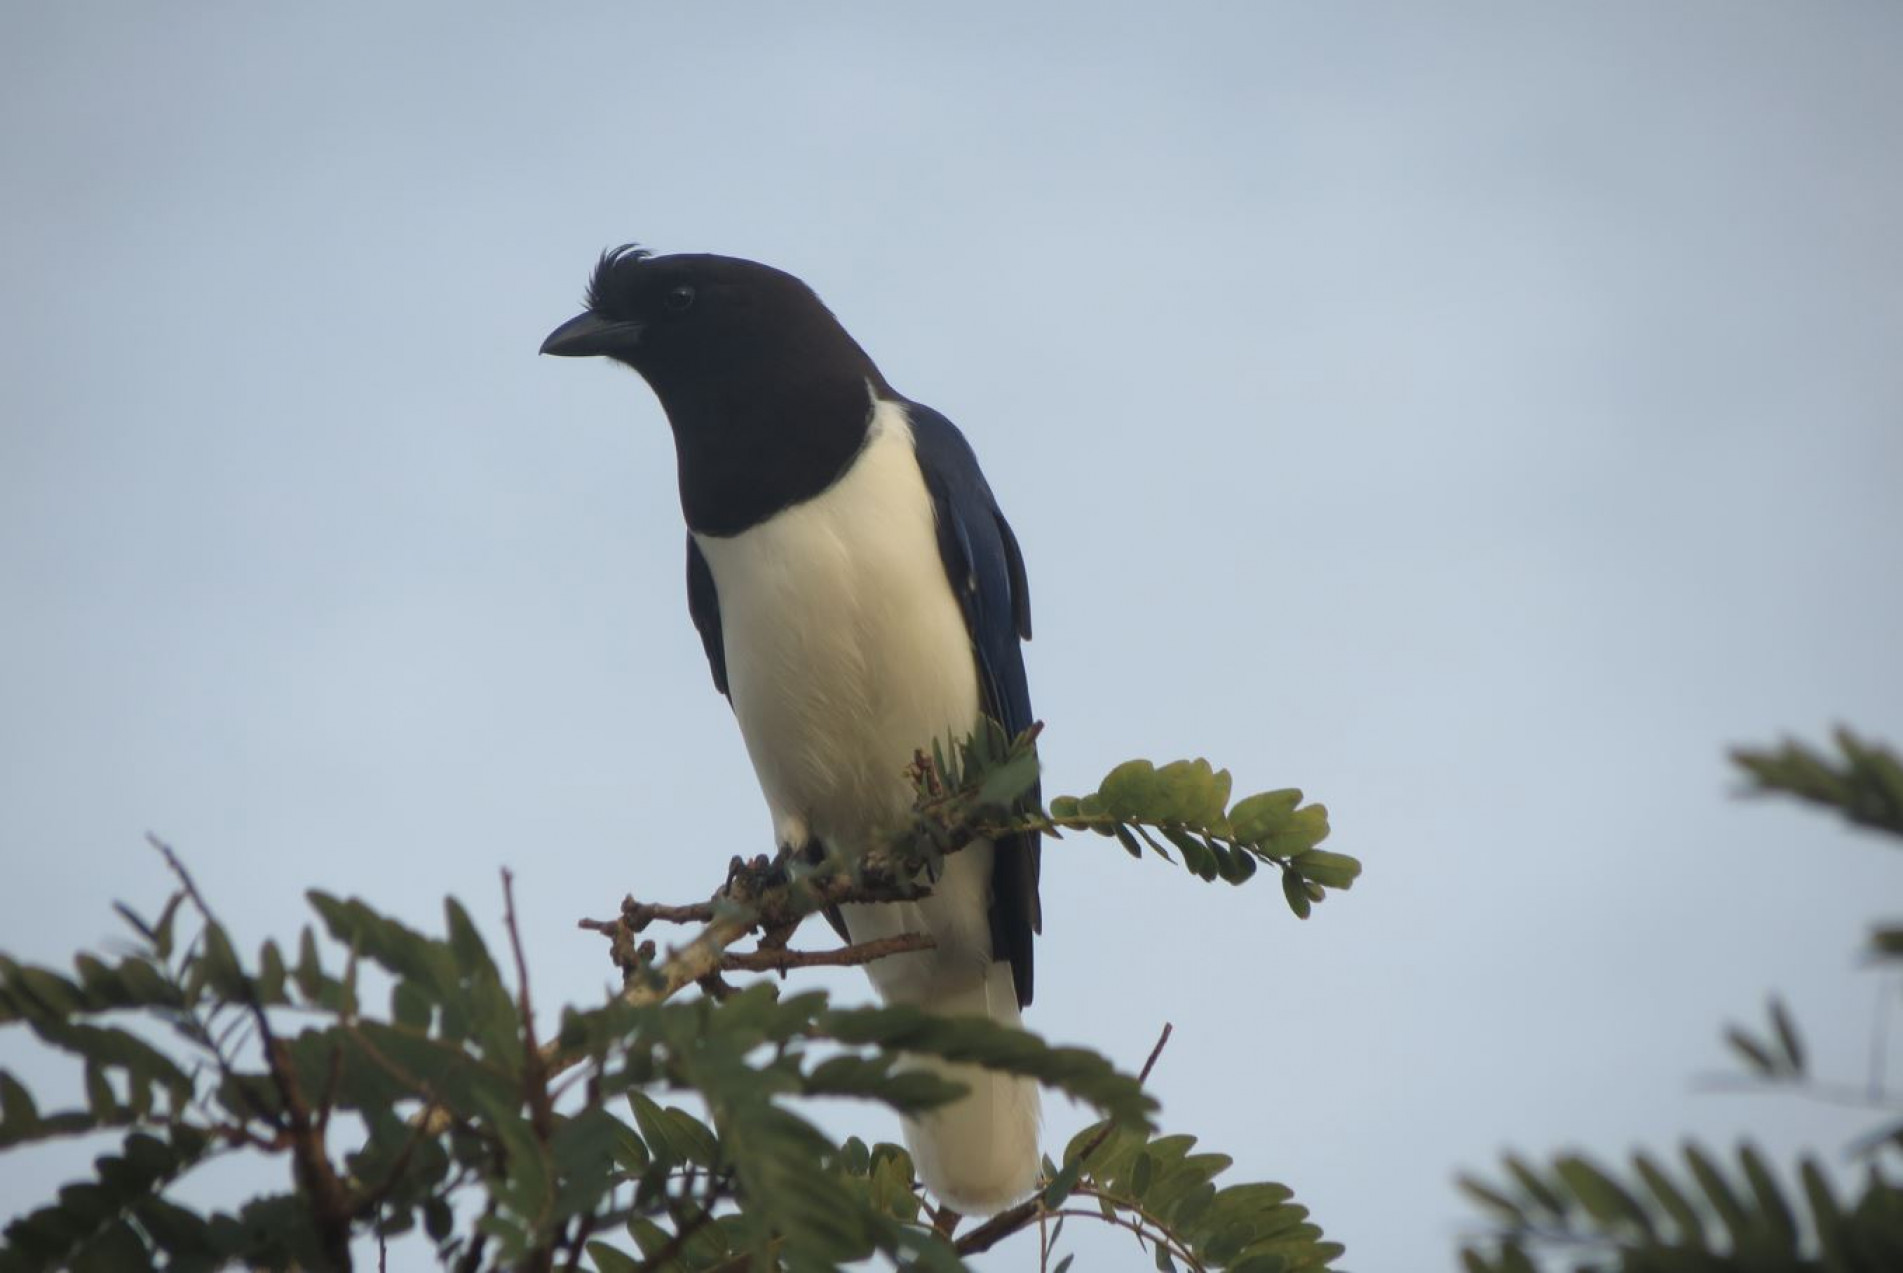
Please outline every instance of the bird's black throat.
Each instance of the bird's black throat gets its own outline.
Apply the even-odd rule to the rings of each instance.
[[[825,382],[775,386],[720,380],[692,391],[656,384],[675,439],[681,504],[689,530],[713,536],[734,536],[824,492],[847,471],[867,440],[874,402],[866,380],[835,378]]]

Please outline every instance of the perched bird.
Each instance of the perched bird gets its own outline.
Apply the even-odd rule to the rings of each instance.
[[[636,370],[657,395],[673,433],[687,530],[687,601],[719,691],[728,696],[784,850],[863,853],[908,825],[914,790],[904,772],[918,749],[967,736],[988,715],[1014,736],[1033,723],[1020,646],[1032,633],[1023,556],[964,436],[940,413],[900,395],[810,288],[795,276],[752,261],[713,255],[656,255],[628,246],[604,253],[587,288],[587,310],[547,336],[543,354],[609,357]],[[881,997],[947,1015],[977,1014],[1015,1025],[1033,996],[1033,934],[1040,930],[1038,838],[1026,834],[974,845],[948,858],[928,897],[914,903],[845,906],[832,920],[853,943],[914,931],[931,935],[935,948],[874,961],[867,969]],[[942,1202],[963,1213],[992,1213],[1030,1191],[1037,1168],[1038,1090],[1033,1082],[971,1067],[929,1063],[970,1088],[968,1095],[905,1124],[920,1178]]]

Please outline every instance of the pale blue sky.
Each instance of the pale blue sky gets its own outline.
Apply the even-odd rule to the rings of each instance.
[[[4,948],[46,961],[113,933],[109,901],[156,902],[168,884],[142,833],[170,838],[251,939],[300,923],[303,887],[361,893],[422,924],[448,891],[494,922],[497,866],[515,868],[541,1004],[595,995],[610,969],[575,917],[609,914],[624,891],[680,900],[707,892],[730,854],[767,848],[765,809],[685,613],[670,442],[657,406],[629,373],[534,357],[541,335],[574,311],[595,252],[617,241],[753,256],[807,277],[903,391],[946,411],[971,437],[1026,547],[1038,627],[1028,660],[1052,792],[1083,790],[1119,759],[1207,754],[1248,789],[1299,784],[1332,807],[1338,848],[1364,858],[1364,884],[1298,925],[1272,888],[1213,889],[1091,838],[1050,848],[1034,1028],[1136,1065],[1166,1018],[1178,1031],[1155,1080],[1168,1124],[1293,1187],[1363,1273],[1450,1267],[1465,1209],[1449,1181],[1504,1148],[1670,1146],[1682,1130],[1838,1151],[1858,1120],[1800,1104],[1693,1094],[1693,1076],[1727,1067],[1716,1032],[1786,993],[1825,1067],[1858,1078],[1878,984],[1852,972],[1860,930],[1898,898],[1903,860],[1798,812],[1735,802],[1723,748],[1844,720],[1903,736],[1903,160],[1903,11],[1890,3],[1511,5],[871,6],[134,6],[10,3],[0,21],[0,838]],[[0,1212],[18,1211],[79,1156],[0,1159]],[[1148,1267],[1132,1249],[1097,1245],[1091,1268]],[[1083,1116],[1053,1107],[1048,1136],[1059,1146]],[[9,1034],[0,1065],[45,1073]]]

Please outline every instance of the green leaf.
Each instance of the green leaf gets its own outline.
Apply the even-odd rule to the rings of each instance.
[[[1725,1040],[1745,1061],[1751,1069],[1763,1076],[1776,1076],[1779,1067],[1769,1053],[1758,1043],[1737,1027],[1728,1027],[1725,1032]]]
[[[1147,1126],[1156,1103],[1131,1076],[1120,1073],[1100,1054],[1082,1048],[1053,1046],[1029,1032],[977,1017],[943,1017],[902,1004],[882,1007],[828,1010],[815,1023],[815,1034],[842,1042],[937,1056],[949,1060],[1025,1075],[1097,1106],[1119,1123]]]
[[[1503,1157],[1503,1164],[1521,1190],[1549,1216],[1557,1218],[1565,1216],[1566,1205],[1559,1195],[1548,1185],[1530,1165],[1514,1154],[1508,1154]]]
[[[1806,1155],[1800,1162],[1800,1177],[1813,1220],[1813,1227],[1825,1257],[1825,1268],[1833,1273],[1850,1265],[1844,1216],[1834,1196],[1827,1178],[1814,1159]]]
[[[427,1034],[433,1017],[434,1006],[427,992],[415,980],[405,979],[396,982],[392,989],[391,1004],[391,1017],[398,1027]]]
[[[1501,1273],[1542,1273],[1538,1267],[1517,1242],[1507,1242],[1501,1249],[1499,1262],[1497,1266]]]
[[[1734,1246],[1748,1241],[1751,1226],[1749,1215],[1716,1166],[1696,1144],[1688,1143],[1682,1148],[1683,1155],[1695,1179],[1728,1231]]]
[[[284,990],[287,978],[287,970],[281,954],[275,942],[266,939],[261,945],[259,957],[259,972],[253,983],[254,991],[260,1003],[268,1005],[282,1004],[286,1001]]]
[[[557,1216],[562,1218],[593,1213],[614,1183],[612,1173],[619,1121],[599,1106],[591,1106],[557,1122],[550,1144],[550,1154],[558,1179]]]
[[[181,888],[171,894],[161,912],[158,920],[153,927],[152,938],[154,951],[160,960],[170,960],[175,948],[174,931],[176,918],[187,897],[186,891]]]
[[[601,1241],[595,1240],[586,1243],[585,1249],[598,1273],[640,1273],[642,1263]]]
[[[327,980],[323,972],[321,961],[312,929],[307,926],[300,933],[298,960],[292,972],[292,977],[302,997],[307,1003],[316,1004],[320,1002]]]
[[[242,1000],[250,993],[249,984],[235,949],[222,925],[208,921],[201,934],[201,949],[192,969],[210,990],[222,998],[230,1000]]]
[[[1266,846],[1269,851],[1277,855],[1292,856],[1309,850],[1326,838],[1330,831],[1326,806],[1313,803],[1297,809],[1289,817],[1285,825],[1268,839]]]
[[[1626,1190],[1589,1160],[1577,1155],[1566,1155],[1555,1162],[1555,1173],[1599,1224],[1614,1229],[1624,1226],[1648,1236],[1652,1233],[1651,1222],[1644,1210]]]
[[[1256,794],[1237,802],[1227,815],[1234,838],[1241,843],[1258,843],[1277,833],[1286,826],[1292,813],[1302,800],[1304,794],[1298,789],[1290,788]]]
[[[1353,857],[1343,854],[1319,850],[1309,850],[1292,858],[1291,865],[1305,877],[1328,888],[1348,889],[1361,872],[1360,863]]]
[[[1222,820],[1232,784],[1228,771],[1215,771],[1206,759],[1173,761],[1154,771],[1157,783],[1150,819],[1155,822],[1175,822],[1204,828]]]
[[[1177,827],[1165,826],[1159,829],[1182,854],[1184,866],[1192,873],[1205,880],[1213,880],[1218,874],[1218,862],[1210,846],[1188,832]]]
[[[1292,1267],[1284,1256],[1271,1253],[1262,1253],[1249,1256],[1240,1262],[1230,1266],[1230,1273],[1284,1273]]]
[[[1242,847],[1225,855],[1222,868],[1222,877],[1231,884],[1239,885],[1245,883],[1257,873],[1258,861],[1253,851]]]
[[[986,772],[973,798],[974,803],[980,810],[989,809],[1007,810],[1034,786],[1039,776],[1039,760],[1034,750],[1026,750],[1015,754]]]
[[[1633,1167],[1660,1206],[1671,1219],[1676,1230],[1676,1242],[1694,1251],[1707,1250],[1704,1218],[1648,1154],[1638,1153],[1633,1158]]]
[[[72,1273],[123,1273],[127,1270],[150,1266],[151,1260],[146,1244],[125,1220],[115,1218],[106,1222],[86,1241],[73,1252],[69,1267]]]
[[[1806,1065],[1805,1051],[1799,1034],[1782,1001],[1774,996],[1770,1002],[1770,1014],[1774,1029],[1783,1051],[1783,1060],[1790,1073],[1800,1076],[1804,1073]]]
[[[1495,1190],[1472,1176],[1463,1173],[1455,1178],[1457,1187],[1480,1205],[1503,1216],[1510,1224],[1525,1225],[1527,1221],[1525,1214],[1519,1205],[1506,1195]]]
[[[1174,865],[1176,860],[1171,854],[1150,830],[1140,824],[1133,824],[1127,829],[1134,832],[1144,845],[1148,847],[1151,852],[1165,861]]]
[[[640,1091],[629,1092],[628,1099],[642,1137],[656,1160],[671,1167],[687,1165],[712,1166],[716,1159],[718,1143],[711,1130],[683,1111],[672,1107],[664,1107]]]
[[[88,1110],[94,1118],[104,1122],[112,1121],[119,1112],[119,1105],[103,1066],[89,1059],[84,1068],[84,1084]]]
[[[1144,815],[1154,807],[1161,790],[1154,766],[1147,760],[1135,759],[1116,766],[1101,782],[1097,795],[1105,812],[1119,821],[1147,820]]]
[[[61,1022],[83,1009],[83,996],[79,988],[67,979],[44,968],[17,964],[0,956],[0,985],[24,1015],[41,1024]]]
[[[1287,904],[1298,918],[1305,919],[1309,917],[1312,904],[1299,873],[1292,870],[1285,870],[1282,875],[1282,884]]]
[[[487,1182],[495,1199],[503,1205],[502,1220],[513,1229],[523,1220],[532,1222],[547,1213],[555,1202],[555,1181],[550,1160],[531,1123],[513,1099],[507,1101],[479,1090],[472,1097],[486,1130],[498,1139],[504,1151],[503,1161],[492,1168]],[[514,1236],[506,1230],[497,1235],[512,1241]]]
[[[1739,1149],[1740,1164],[1757,1204],[1757,1213],[1761,1221],[1759,1231],[1775,1240],[1781,1253],[1794,1256],[1798,1253],[1798,1231],[1794,1215],[1763,1158],[1753,1147],[1746,1145]]]
[[[32,1093],[10,1072],[0,1069],[0,1148],[33,1138],[41,1125],[41,1119]]]
[[[894,1053],[875,1057],[844,1055],[831,1058],[814,1068],[805,1080],[804,1089],[808,1095],[858,1097],[878,1100],[904,1113],[917,1113],[949,1103],[965,1093],[965,1086],[934,1073],[920,1069],[896,1069],[902,1059]]]

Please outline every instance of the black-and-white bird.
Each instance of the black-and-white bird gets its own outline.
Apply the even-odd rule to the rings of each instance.
[[[964,436],[940,413],[900,396],[805,282],[761,263],[713,255],[656,256],[627,246],[603,254],[587,290],[587,310],[549,334],[542,353],[609,357],[638,371],[659,398],[674,436],[687,539],[687,599],[718,689],[730,699],[782,847],[862,853],[907,825],[913,796],[905,770],[917,749],[966,736],[988,715],[1014,736],[1033,722],[1019,642],[1032,634],[1023,556]],[[1014,836],[951,855],[928,897],[916,903],[843,907],[846,934],[857,943],[912,930],[931,934],[936,948],[876,961],[867,970],[885,1000],[1017,1024],[1033,993],[1032,937],[1040,928],[1037,837]],[[969,1095],[905,1125],[920,1177],[938,1198],[960,1212],[992,1213],[1030,1191],[1038,1167],[1036,1084],[967,1066],[938,1066],[971,1089]]]

